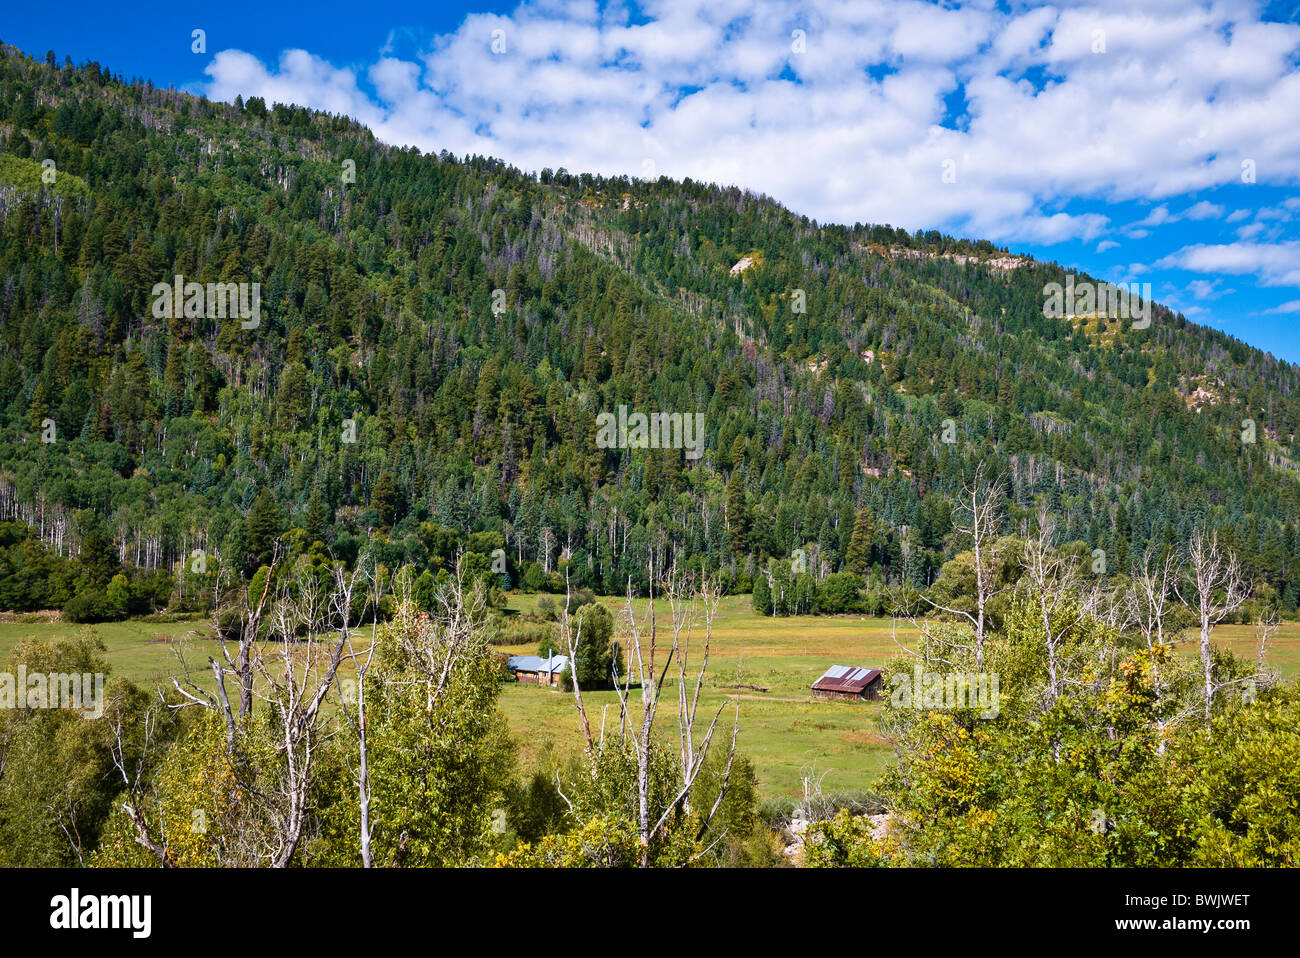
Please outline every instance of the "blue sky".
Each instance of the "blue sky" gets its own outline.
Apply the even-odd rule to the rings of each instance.
[[[964,4],[898,0],[670,0],[637,4],[562,1],[434,4],[375,1],[316,5],[310,12],[242,2],[112,10],[106,4],[10,5],[0,19],[0,39],[39,57],[47,50],[216,98],[258,95],[353,115],[389,142],[501,156],[526,169],[554,168],[704,179],[745,186],[824,222],[879,222],[982,238],[1117,282],[1149,282],[1160,302],[1294,362],[1300,358],[1300,1],[1089,0],[1042,6],[987,0]],[[192,51],[194,29],[205,30],[205,51]]]

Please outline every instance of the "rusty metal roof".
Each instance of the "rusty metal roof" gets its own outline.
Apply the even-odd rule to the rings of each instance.
[[[836,665],[827,670],[812,686],[813,690],[858,693],[864,691],[881,673],[881,669],[871,669],[860,667],[849,667]]]

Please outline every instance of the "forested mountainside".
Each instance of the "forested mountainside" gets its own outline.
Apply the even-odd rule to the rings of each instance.
[[[510,581],[538,586],[565,569],[574,585],[615,592],[645,587],[650,560],[724,569],[731,589],[747,590],[760,563],[805,551],[813,577],[847,569],[880,583],[927,583],[956,549],[951,498],[981,463],[1005,485],[1013,523],[1043,499],[1059,517],[1062,536],[1105,551],[1110,571],[1121,572],[1147,548],[1184,542],[1192,526],[1207,521],[1291,610],[1300,592],[1299,369],[1156,305],[1144,330],[1126,320],[1044,316],[1044,289],[1068,271],[977,242],[883,226],[819,224],[735,187],[515,169],[499,161],[387,147],[351,120],[253,99],[224,105],[6,47],[0,55],[0,521],[0,608],[62,606],[87,576],[101,588],[120,572],[147,604],[175,603],[173,576],[256,571],[281,533],[294,551],[352,558],[363,540],[377,539],[385,562],[438,570],[461,548],[506,550]],[[597,416],[626,410],[703,415],[702,450],[602,448]],[[156,285],[187,282],[260,284],[260,315],[253,327],[237,318],[158,317]]]

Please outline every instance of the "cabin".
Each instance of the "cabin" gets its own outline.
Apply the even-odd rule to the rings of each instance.
[[[507,669],[514,675],[516,682],[526,682],[555,687],[560,685],[560,675],[567,669],[568,657],[563,655],[542,656],[530,655],[510,656],[507,662]]]
[[[883,675],[881,670],[861,667],[850,667],[835,665],[828,669],[811,687],[813,696],[826,699],[879,700],[883,689]]]

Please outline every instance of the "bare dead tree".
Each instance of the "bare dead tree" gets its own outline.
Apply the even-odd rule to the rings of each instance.
[[[1175,612],[1174,589],[1178,575],[1178,560],[1173,553],[1167,554],[1163,560],[1157,562],[1149,549],[1143,556],[1141,568],[1132,575],[1132,586],[1125,595],[1125,606],[1128,619],[1141,634],[1148,648],[1167,643],[1166,635],[1172,624]]]
[[[1251,675],[1220,685],[1220,689],[1230,685],[1243,685],[1252,698],[1258,686],[1267,686],[1277,681],[1278,675],[1266,666],[1265,661],[1270,639],[1280,630],[1280,620],[1277,608],[1271,603],[1260,605],[1256,612],[1254,624],[1257,655],[1255,672]]]
[[[692,577],[678,577],[670,582],[664,592],[672,611],[674,646],[680,650],[677,655],[679,704],[678,714],[679,736],[679,761],[683,781],[693,781],[702,759],[695,739],[698,708],[710,657],[713,627],[721,597],[721,590],[716,577],[703,576],[697,591]],[[704,630],[702,657],[699,668],[692,679],[688,677],[691,635],[697,620],[697,616],[702,619]],[[724,777],[724,786],[718,802],[722,800],[730,773],[734,747]],[[689,789],[683,797],[683,808],[691,812]]]
[[[187,657],[189,639],[194,637],[194,632],[184,635],[173,650],[181,671],[181,676],[173,676],[171,680],[174,689],[181,697],[181,702],[169,706],[177,710],[195,706],[214,709],[223,717],[226,729],[226,744],[227,754],[233,757],[236,747],[238,727],[226,690],[224,679],[227,673],[214,657],[208,656],[208,663],[212,670],[216,684],[216,694],[207,692],[198,682],[194,676]]]
[[[110,757],[114,773],[121,778],[123,786],[122,807],[127,814],[135,831],[134,840],[156,858],[160,867],[171,867],[173,863],[159,816],[159,833],[155,834],[149,824],[145,809],[146,799],[146,781],[150,768],[149,762],[156,751],[156,740],[162,705],[161,701],[151,704],[142,715],[142,739],[138,749],[128,746],[124,713],[117,703],[109,703],[109,725],[111,730]]]
[[[454,572],[435,594],[436,607],[432,615],[421,612],[410,595],[400,597],[386,633],[386,639],[392,641],[399,655],[415,678],[408,680],[394,680],[396,685],[412,681],[423,687],[426,710],[432,711],[446,688],[455,668],[474,642],[482,639],[482,626],[488,605],[487,594],[481,581],[468,582],[462,554],[457,560]]]
[[[640,732],[634,737],[629,737],[637,763],[638,830],[644,846],[648,846],[650,831],[650,809],[649,805],[651,748],[654,721],[658,706],[662,675],[658,678],[646,666],[646,658],[633,604],[631,580],[629,576],[627,598],[624,613],[631,642],[629,649],[630,660],[624,686],[618,690],[622,728],[628,728],[633,724],[628,705],[630,686],[635,666],[641,697],[642,712]],[[653,654],[654,633],[652,628],[650,640],[651,663]],[[647,847],[643,852],[643,865],[647,864]],[[650,604],[652,609],[655,601],[651,593]]]
[[[1125,618],[1142,636],[1149,651],[1166,644],[1168,632],[1173,623],[1176,607],[1174,599],[1174,587],[1178,577],[1178,560],[1173,553],[1167,553],[1163,559],[1157,562],[1149,549],[1144,555],[1140,569],[1132,576],[1130,585],[1125,593],[1123,603]],[[1158,750],[1162,755],[1168,746],[1164,734],[1169,721],[1164,712],[1168,692],[1158,656],[1151,655],[1153,684],[1159,716],[1156,721],[1160,736]]]
[[[1178,596],[1197,616],[1200,633],[1200,654],[1204,677],[1204,713],[1208,735],[1212,716],[1212,707],[1216,688],[1213,672],[1211,637],[1214,627],[1243,604],[1250,593],[1249,583],[1236,555],[1219,544],[1217,531],[1211,533],[1199,527],[1191,536],[1187,549],[1188,571],[1187,582],[1174,583]]]
[[[1008,588],[997,583],[998,541],[1001,529],[1002,492],[998,483],[986,481],[981,463],[972,482],[964,486],[958,495],[954,517],[954,529],[962,538],[970,540],[975,590],[975,611],[939,603],[925,593],[918,593],[915,599],[904,589],[903,615],[923,637],[925,647],[919,652],[895,640],[902,650],[929,663],[935,661],[956,667],[950,656],[955,651],[973,655],[977,672],[982,671],[987,632],[987,614],[989,602]],[[959,641],[952,630],[936,625],[930,618],[936,612],[954,619],[967,621],[971,629],[973,645]]]
[[[254,677],[256,669],[252,659],[252,650],[257,640],[258,632],[272,592],[277,567],[284,557],[284,544],[278,538],[274,544],[272,558],[264,584],[258,597],[246,592],[244,600],[239,607],[239,631],[237,661],[231,669],[229,651],[223,636],[222,649],[228,662],[223,671],[237,675],[240,682],[240,718],[244,719],[252,714],[254,695]],[[224,681],[218,676],[221,689],[224,697]],[[220,614],[218,610],[218,631],[220,635]],[[214,673],[217,667],[213,662]]]
[[[640,728],[635,736],[629,736],[637,766],[637,807],[639,836],[642,844],[642,866],[647,866],[650,844],[661,835],[675,812],[685,808],[705,761],[725,702],[718,707],[699,743],[695,744],[695,712],[708,658],[698,674],[695,693],[688,699],[684,691],[679,696],[679,732],[682,744],[682,779],[678,792],[656,816],[650,800],[650,781],[655,722],[662,693],[663,682],[674,659],[683,653],[683,639],[696,615],[694,605],[698,595],[703,594],[710,635],[719,597],[715,586],[706,586],[703,593],[697,593],[689,580],[679,579],[672,570],[664,575],[662,592],[668,596],[673,617],[673,639],[659,673],[652,671],[655,638],[653,629],[655,600],[652,593],[649,606],[651,629],[645,641],[635,612],[630,579],[623,618],[629,638],[629,663],[624,684],[616,687],[619,699],[621,726],[627,729],[634,723],[629,709],[631,680],[635,672],[641,693]],[[734,762],[739,723],[738,702],[730,752],[718,794],[697,835],[697,840],[704,835],[725,796]],[[679,666],[679,675],[685,687],[685,666]]]
[[[976,671],[982,671],[988,601],[1002,591],[995,584],[996,543],[1000,530],[1000,514],[1003,498],[999,483],[985,483],[982,464],[977,470],[974,482],[964,488],[960,496],[960,507],[967,517],[965,523],[955,525],[956,530],[971,538],[976,584],[975,651]]]
[[[227,732],[227,751],[234,754],[237,722],[226,688],[226,676],[236,676],[239,682],[240,702],[238,719],[243,720],[252,715],[255,679],[259,666],[255,659],[259,635],[275,588],[276,571],[284,555],[283,542],[276,540],[268,573],[256,595],[246,587],[235,590],[235,595],[222,600],[221,585],[227,575],[224,570],[218,573],[214,587],[213,617],[215,630],[220,646],[221,660],[209,655],[208,664],[215,679],[216,693],[215,697],[201,688],[193,679],[182,647],[178,652],[184,676],[184,682],[173,677],[173,687],[184,697],[186,705],[197,705],[219,709],[225,721]],[[223,620],[228,614],[237,618],[237,625],[232,629],[223,628]],[[232,630],[236,635],[236,648],[232,651],[229,634]]]
[[[321,726],[320,708],[335,682],[351,633],[350,623],[356,587],[364,575],[359,569],[347,574],[336,568],[332,587],[325,595],[314,569],[302,567],[292,580],[283,584],[271,614],[270,655],[253,657],[258,668],[259,696],[270,704],[275,748],[280,764],[270,782],[247,791],[261,804],[269,820],[271,844],[266,857],[273,867],[287,867],[303,835],[307,814],[307,802],[313,764],[320,745],[332,735]],[[326,659],[322,668],[319,637],[331,621],[338,633],[325,650]]]
[[[1059,551],[1054,520],[1044,507],[1038,512],[1036,532],[1027,538],[1024,548],[1024,577],[1030,587],[1032,598],[1042,629],[1044,647],[1047,654],[1048,683],[1045,690],[1049,706],[1059,698],[1066,680],[1067,663],[1063,658],[1064,643],[1076,635],[1095,603],[1095,596],[1086,596],[1076,559]]]
[[[951,610],[922,596],[915,598],[904,590],[901,608],[903,618],[919,633],[921,641],[919,650],[903,642],[899,637],[896,618],[891,626],[891,637],[897,647],[906,654],[921,659],[927,668],[933,663],[939,663],[955,669],[959,666],[955,657],[963,655],[973,655],[976,645],[960,640],[965,636],[964,628],[943,620],[932,618],[933,612],[951,612],[956,615],[965,616],[962,610]]]
[[[556,544],[556,538],[550,526],[545,526],[541,531],[539,542],[542,551],[543,567],[544,572],[550,573],[550,556]]]
[[[693,695],[687,673],[691,637],[697,617],[693,593],[693,576],[681,576],[670,579],[663,592],[671,611],[674,648],[678,650],[676,657],[678,665],[678,716],[679,764],[684,780],[694,765],[694,720],[709,654],[709,637],[706,631],[702,668],[696,678]],[[683,805],[689,812],[689,795]]]
[[[804,820],[805,824],[827,820],[834,818],[836,807],[833,798],[825,793],[823,787],[824,778],[830,773],[829,769],[818,774],[815,761],[811,766],[804,766],[801,770],[801,780],[802,799],[795,809],[795,816]]]
[[[358,737],[358,764],[352,771],[357,790],[360,822],[359,827],[359,842],[363,868],[373,867],[373,858],[371,810],[371,785],[369,775],[369,728],[366,707],[366,678],[373,661],[379,640],[377,624],[380,600],[383,594],[385,578],[381,569],[367,550],[356,560],[356,570],[363,577],[371,610],[371,627],[370,640],[363,653],[354,644],[354,633],[347,618],[342,625],[346,630],[345,659],[354,663],[357,673],[355,681],[355,714],[349,707],[349,695],[341,695],[341,713]],[[342,565],[334,568],[335,596],[341,595],[345,589],[351,590],[354,580],[346,578]]]
[[[1271,639],[1280,629],[1280,620],[1276,606],[1271,603],[1258,609],[1255,621],[1255,634],[1257,649],[1257,672],[1261,674],[1265,673],[1265,659],[1268,646]]]
[[[77,803],[74,797],[75,787],[69,782],[64,785],[64,791],[60,802],[47,802],[44,806],[58,823],[76,857],[79,867],[85,867],[84,842],[77,824]]]
[[[223,716],[227,729],[227,749],[236,786],[261,813],[259,821],[246,821],[238,860],[287,867],[302,838],[307,818],[306,805],[314,761],[320,746],[333,734],[322,726],[321,705],[335,684],[351,638],[352,605],[364,570],[360,564],[350,574],[340,565],[333,567],[329,587],[324,587],[311,566],[301,565],[291,578],[281,578],[272,596],[268,585],[243,624],[258,623],[241,631],[240,665],[231,665],[233,657],[223,641],[226,667],[209,657],[217,684],[216,695],[206,692],[191,676],[182,650],[177,652],[186,678],[173,678],[173,686],[184,700],[174,707],[200,706],[214,709]],[[224,677],[228,674],[240,675],[241,685],[269,704],[269,728],[277,764],[273,769],[258,769],[239,744],[253,710],[242,711],[237,722],[225,690]],[[319,637],[331,629],[338,630],[335,639],[323,648]],[[237,670],[247,662],[251,681]],[[263,636],[259,630],[263,621],[267,627]]]
[[[578,673],[578,661],[583,623],[580,618],[575,621],[570,614],[571,596],[567,567],[565,576],[566,588],[565,602],[562,612],[560,624],[561,636],[564,642],[568,657],[568,673],[585,743],[586,753],[594,769],[597,758],[589,719],[582,696],[581,682]]]

